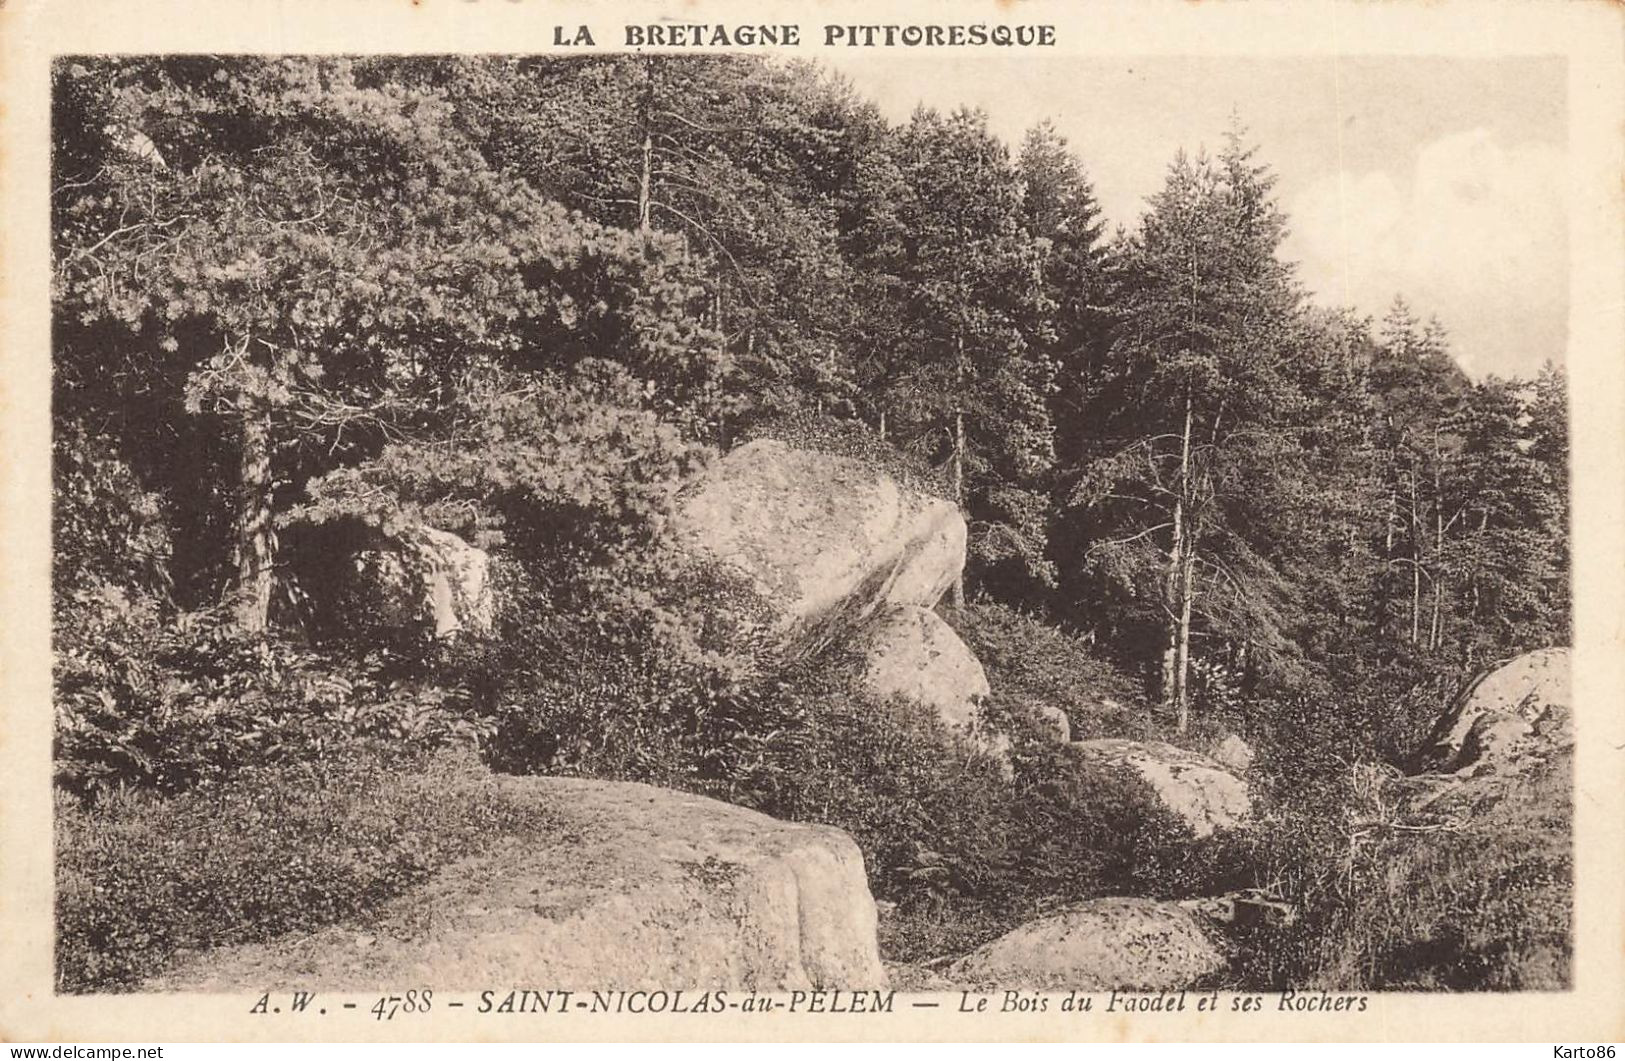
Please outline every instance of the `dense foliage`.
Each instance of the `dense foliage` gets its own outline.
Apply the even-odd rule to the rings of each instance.
[[[251,768],[232,786],[161,800],[144,793],[127,794],[88,813],[71,799],[58,801],[57,979],[60,990],[132,989],[177,951],[267,940],[291,931],[308,931],[369,910],[452,861],[485,851],[503,839],[530,837],[546,826],[545,810],[506,799],[472,763],[447,755],[413,771],[385,770],[363,758]]]
[[[1060,705],[1078,736],[1155,736],[1198,746],[1234,731],[1257,743],[1283,802],[1350,764],[1402,760],[1463,676],[1490,661],[1569,638],[1565,377],[1471,380],[1458,368],[1447,336],[1399,300],[1381,322],[1315,306],[1279,253],[1286,228],[1269,173],[1238,124],[1216,154],[1179,152],[1138,224],[1108,237],[1083,163],[1047,124],[1006,146],[978,111],[919,111],[898,125],[819,67],[726,56],[585,58],[67,58],[55,66],[53,186],[58,781],[85,806],[63,805],[65,894],[98,857],[113,866],[159,825],[183,837],[269,783],[262,774],[474,743],[498,769],[643,779],[850,829],[865,849],[877,894],[900,903],[896,952],[921,958],[967,943],[1054,899],[1264,882],[1266,853],[1194,848],[1145,804],[1055,758],[1034,712]],[[763,434],[853,457],[961,506],[970,527],[969,561],[951,619],[989,668],[993,714],[1012,732],[1012,777],[928,718],[863,697],[840,658],[783,662],[760,635],[760,601],[672,549],[666,523],[679,485],[718,452]],[[456,533],[496,557],[501,609],[489,634],[452,639],[321,621],[319,599],[351,556],[397,545],[425,526]],[[175,910],[66,908],[65,986],[127,983],[169,951],[297,926],[277,911],[229,925],[178,899]],[[395,887],[422,867],[349,868],[335,853],[333,917]],[[244,865],[185,885],[216,897],[279,852],[232,848]],[[1361,906],[1316,895],[1346,935]],[[465,833],[449,822],[424,866],[455,853]],[[131,944],[146,916],[182,919]]]

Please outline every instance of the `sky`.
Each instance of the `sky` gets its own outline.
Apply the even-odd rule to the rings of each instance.
[[[1261,161],[1277,175],[1276,195],[1292,226],[1283,250],[1317,303],[1348,306],[1380,319],[1396,295],[1403,295],[1420,317],[1436,316],[1450,335],[1456,357],[1471,375],[1533,376],[1546,360],[1563,363],[1568,306],[1568,230],[1564,195],[1566,143],[1566,70],[1562,58],[1479,59],[1386,57],[1296,58],[1173,57],[953,59],[862,55],[830,63],[897,122],[921,103],[946,110],[964,104],[986,110],[992,130],[1016,148],[1027,127],[1049,118],[1083,162],[1110,222],[1133,227],[1178,149],[1217,151],[1234,110],[1246,125]]]

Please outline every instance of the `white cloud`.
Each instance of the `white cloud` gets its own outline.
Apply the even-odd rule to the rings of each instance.
[[[1382,170],[1322,177],[1287,205],[1295,228],[1285,253],[1300,260],[1302,279],[1324,302],[1348,304],[1379,317],[1395,294],[1403,294],[1421,313],[1437,315],[1452,334],[1457,355],[1472,373],[1532,374],[1547,357],[1561,360],[1568,281],[1563,156],[1556,148],[1536,143],[1505,145],[1485,129],[1475,129],[1447,135],[1418,148],[1409,174]]]

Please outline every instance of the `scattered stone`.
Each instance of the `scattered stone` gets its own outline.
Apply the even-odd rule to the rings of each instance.
[[[1226,957],[1204,931],[1197,917],[1177,904],[1139,898],[1108,898],[1089,901],[1025,924],[946,967],[942,975],[955,986],[966,988],[1163,991],[1189,987],[1227,967]]]
[[[355,587],[344,591],[347,609],[358,613],[356,618],[395,629],[425,628],[441,639],[466,631],[485,635],[494,627],[495,611],[488,554],[452,533],[421,525],[408,530],[384,545],[364,550],[354,557]]]
[[[1276,926],[1290,925],[1297,920],[1298,912],[1292,904],[1270,898],[1256,891],[1250,890],[1180,901],[1179,906],[1216,924],[1228,928],[1243,928],[1261,925]]]
[[[1237,774],[1244,774],[1249,770],[1255,756],[1253,749],[1245,740],[1234,734],[1229,734],[1214,749],[1212,756],[1215,762]]]
[[[1209,758],[1160,742],[1141,742],[1119,739],[1098,739],[1071,743],[1069,747],[1085,761],[1132,772],[1151,786],[1163,806],[1188,825],[1199,840],[1219,830],[1246,827],[1252,815],[1252,802],[1246,783]]]
[[[981,664],[952,628],[931,610],[917,606],[895,606],[886,610],[871,626],[866,636],[862,682],[868,690],[881,699],[899,695],[932,708],[944,723],[972,737],[979,737],[978,702],[990,694],[989,682]]]
[[[495,619],[495,604],[491,586],[490,557],[485,551],[469,544],[457,535],[430,527],[420,527],[414,537],[413,544],[430,568],[429,588],[435,619],[435,636],[448,636],[462,630],[483,634],[491,632]]]
[[[1071,726],[1069,717],[1066,712],[1059,708],[1051,705],[1040,705],[1037,709],[1037,713],[1046,730],[1057,743],[1064,744],[1071,743]]]
[[[919,964],[886,962],[886,968],[892,989],[900,992],[913,993],[927,993],[953,990],[957,986],[940,972],[927,965]]]

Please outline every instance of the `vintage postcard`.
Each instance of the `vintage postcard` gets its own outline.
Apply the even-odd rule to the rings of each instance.
[[[1,6],[0,684],[0,1037],[10,1042],[560,1040],[1533,1040],[1576,1051],[1625,1038],[1625,729],[1621,619],[1625,377],[1625,17],[1614,3],[1410,2],[565,3],[547,0],[14,0]]]

